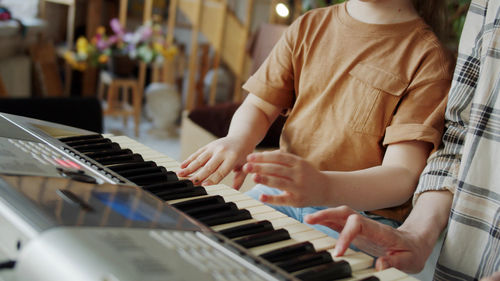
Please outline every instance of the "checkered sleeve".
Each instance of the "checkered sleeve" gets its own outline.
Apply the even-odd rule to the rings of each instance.
[[[459,53],[453,79],[448,98],[448,102],[445,117],[445,129],[440,148],[429,157],[428,162],[422,174],[413,199],[416,202],[418,195],[426,191],[435,190],[448,190],[454,193],[457,182],[457,177],[461,159],[472,101],[475,90],[476,90],[480,67],[480,54],[479,43],[483,18],[478,14],[469,12],[463,31],[460,43]]]

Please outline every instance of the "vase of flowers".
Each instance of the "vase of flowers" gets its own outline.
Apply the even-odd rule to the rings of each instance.
[[[166,48],[164,42],[165,37],[159,24],[154,24],[150,22],[138,27],[134,32],[126,32],[118,19],[115,18],[110,21],[110,26],[113,33],[107,36],[105,27],[99,27],[96,32],[96,35],[90,40],[84,37],[78,37],[76,44],[76,50],[65,53],[65,59],[74,69],[82,71],[89,66],[106,68],[116,76],[130,76],[133,72],[138,60],[149,64],[171,59],[177,54],[177,48],[173,46]]]
[[[134,71],[136,64],[136,60],[131,59],[129,55],[128,54],[118,53],[112,54],[114,53],[112,53],[107,60],[107,64],[106,66],[110,73],[111,72],[114,76],[121,77],[127,77],[132,75]]]

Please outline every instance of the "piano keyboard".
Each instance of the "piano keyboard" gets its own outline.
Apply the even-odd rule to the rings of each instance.
[[[201,222],[245,248],[252,254],[263,258],[283,269],[301,280],[416,280],[394,268],[375,273],[373,267],[373,258],[365,253],[348,250],[343,257],[333,257],[332,253],[336,240],[317,230],[299,222],[248,196],[225,185],[196,186],[188,180],[177,178],[175,173],[180,168],[177,161],[125,136],[97,135],[62,138],[60,140],[126,179],[148,191]]]

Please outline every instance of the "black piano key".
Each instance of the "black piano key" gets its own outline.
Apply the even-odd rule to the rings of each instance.
[[[143,185],[142,188],[153,193],[161,192],[161,191],[170,189],[188,187],[194,187],[194,184],[189,180],[183,179],[185,180],[176,180],[174,179],[178,177],[173,178],[172,176],[172,179],[167,182],[164,182],[147,185]]]
[[[330,253],[324,251],[320,252],[302,255],[294,258],[293,259],[275,263],[279,267],[288,272],[293,272],[304,269],[323,264],[328,263],[333,261]]]
[[[166,171],[168,172],[157,172],[149,174],[131,176],[126,178],[131,181],[140,186],[151,185],[151,184],[175,181],[179,180],[176,174],[177,173],[170,171]]]
[[[106,157],[122,155],[131,155],[134,153],[129,149],[117,149],[113,150],[106,150],[100,151],[86,152],[82,154],[84,154],[90,158],[95,159],[93,160],[99,161],[98,159]]]
[[[378,277],[374,276],[369,276],[360,280],[358,281],[380,281],[380,279]]]
[[[158,167],[149,167],[134,169],[126,170],[119,173],[122,176],[126,178],[132,177],[133,176],[144,175],[154,173],[167,173],[167,169],[161,166],[156,166]]]
[[[89,135],[84,135],[68,137],[59,138],[60,141],[65,143],[68,142],[82,140],[86,140],[103,138],[103,136],[99,134],[93,134]]]
[[[166,189],[160,190],[148,191],[160,198],[171,196],[177,194],[191,192],[197,190],[195,189],[205,190],[204,187],[200,186],[190,186],[186,187],[181,187]]]
[[[121,163],[125,163],[142,162],[144,161],[141,155],[139,154],[134,154],[130,155],[124,155],[105,157],[95,160],[99,163],[105,166]]]
[[[226,203],[225,201],[224,203],[220,203],[202,206],[195,207],[188,210],[185,210],[185,213],[193,217],[197,218],[209,216],[219,213],[227,211],[235,210],[239,210],[235,203],[231,202]]]
[[[302,255],[310,253],[315,253],[316,251],[312,243],[306,241],[298,244],[292,245],[261,254],[260,257],[264,258],[270,262],[275,263],[281,261],[288,260],[296,257]]]
[[[231,239],[247,235],[250,235],[259,233],[264,232],[271,231],[274,229],[272,225],[269,221],[265,220],[264,221],[260,221],[237,226],[234,227],[221,230],[221,231],[218,232],[226,237]]]
[[[172,204],[172,206],[182,211],[185,211],[195,207],[208,205],[212,204],[223,203],[225,202],[223,197],[219,195],[215,195],[213,196],[205,197],[193,199],[185,201]]]
[[[248,210],[240,209],[238,210],[232,210],[219,213],[214,215],[198,218],[198,220],[208,226],[220,225],[221,224],[239,221],[250,219],[252,218],[250,213]]]
[[[187,198],[198,196],[207,195],[207,194],[206,190],[202,187],[200,186],[196,186],[196,187],[186,191],[178,193],[169,194],[163,195],[158,197],[166,201],[178,199]]]
[[[72,147],[80,145],[91,144],[109,143],[113,142],[108,138],[94,138],[90,139],[85,139],[81,140],[67,141],[65,142],[67,145]]]
[[[337,262],[330,262],[304,271],[296,275],[295,276],[299,279],[305,281],[326,281],[342,279],[346,278],[351,277],[352,273],[351,268],[348,262],[344,261],[339,261]],[[372,279],[362,280],[369,281],[374,281],[379,279],[373,276],[371,276],[377,279]]]
[[[145,161],[143,162],[139,162],[123,163],[119,163],[108,165],[107,168],[117,173],[119,173],[126,170],[137,169],[147,167],[155,167],[157,166],[155,162],[153,161]]]
[[[234,242],[246,248],[250,248],[254,247],[268,244],[276,242],[290,239],[288,231],[284,229],[279,229],[277,230],[273,230],[261,233],[251,235],[241,238],[233,240]]]
[[[112,142],[113,143],[94,144],[73,146],[74,149],[80,152],[100,151],[107,150],[117,149],[121,149],[121,148],[118,143]]]

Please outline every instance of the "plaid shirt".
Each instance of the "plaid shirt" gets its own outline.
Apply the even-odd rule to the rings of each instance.
[[[449,190],[455,193],[445,241],[440,256],[434,278],[438,280],[476,280],[500,270],[500,96],[500,0],[473,0],[469,9],[460,44],[458,59],[450,92],[446,114],[446,128],[441,148],[429,158],[427,166],[422,174],[415,198],[422,192],[430,190]]]

